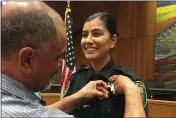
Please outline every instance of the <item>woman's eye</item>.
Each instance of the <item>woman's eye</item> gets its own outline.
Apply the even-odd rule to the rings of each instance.
[[[89,35],[87,33],[82,33],[82,38],[85,38]]]
[[[98,37],[102,35],[100,34],[102,33],[97,32],[93,33],[94,38],[95,37]]]

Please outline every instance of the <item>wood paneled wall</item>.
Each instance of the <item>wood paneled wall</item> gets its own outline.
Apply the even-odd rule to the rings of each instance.
[[[156,23],[156,1],[149,1],[151,2],[145,1],[146,2],[138,1],[127,1],[123,2],[119,1],[115,1],[107,2],[109,1],[94,2],[86,1],[82,2],[76,1],[71,2],[73,22],[73,37],[75,48],[77,69],[79,69],[80,65],[90,64],[85,58],[81,50],[80,44],[81,34],[82,27],[84,22],[88,16],[96,12],[103,11],[108,11],[117,19],[117,23],[118,31],[120,35],[117,44],[112,53],[112,56],[117,63],[122,65],[127,66],[137,73],[141,79],[154,79],[154,68],[155,46]],[[60,2],[45,2],[57,11],[64,19],[64,13],[67,3],[64,1]]]

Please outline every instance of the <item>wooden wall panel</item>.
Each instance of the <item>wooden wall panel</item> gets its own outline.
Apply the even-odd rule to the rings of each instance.
[[[142,51],[141,40],[137,38],[132,38],[132,59],[131,57],[132,61],[132,70],[137,73],[140,78],[142,77],[142,72],[141,74],[142,68],[141,70],[142,66],[141,64],[142,62],[141,63],[142,59],[141,55]]]
[[[139,37],[154,36],[156,33],[156,2],[154,1],[146,1],[144,2],[134,2],[133,5],[133,19],[132,30],[133,28],[132,33],[132,37]]]
[[[149,48],[148,44],[148,40],[152,39],[150,38],[152,37],[140,37],[139,40],[141,40],[141,48],[142,46],[141,55],[141,63],[142,67],[141,65],[142,70],[141,71],[141,75],[142,79],[145,79],[147,74],[148,74],[147,71],[148,71],[147,64],[150,64],[148,62],[150,51],[149,53],[148,46]]]
[[[154,36],[152,37],[142,37],[132,38],[132,69],[137,73],[138,73],[141,79],[153,79],[154,71],[154,55],[153,51],[154,51],[155,44],[154,42],[155,38]]]
[[[152,36],[148,37],[140,37],[143,49],[142,50],[143,54],[142,52],[142,69],[143,67],[142,71],[142,75],[143,79],[155,79],[153,78],[154,74],[154,70],[155,56],[155,52],[154,54],[155,48],[155,36]]]
[[[155,43],[156,25],[156,2],[151,1],[151,2],[146,1],[144,2],[139,2],[133,3],[133,8],[132,6],[133,11],[132,26],[132,63],[134,71],[139,74],[141,79],[154,79],[154,66],[155,48]]]
[[[131,50],[131,38],[125,38],[121,39],[122,38],[118,39],[117,43],[115,47],[112,52],[112,56],[115,62],[118,64],[126,66],[130,68],[132,68],[131,57],[131,53],[132,55]]]
[[[140,76],[144,79],[151,79],[153,78],[154,70],[154,61],[151,60],[155,59],[153,57],[154,55],[150,52],[154,51],[152,50],[154,46],[155,45],[150,45],[152,41],[153,42],[155,39],[155,37],[151,37],[151,36],[149,37],[140,37],[139,40],[141,40],[141,46],[143,47],[142,50],[142,54],[141,52],[142,56],[142,61],[141,59],[142,63],[141,64],[143,69],[142,70],[141,75],[143,76]]]
[[[121,37],[118,37],[122,39],[126,38],[130,38],[131,36],[132,20],[132,15],[133,15],[132,11],[133,13],[132,8],[132,3],[134,2],[130,2],[124,1],[126,2],[119,2],[119,6],[117,11],[118,15],[117,26],[119,32],[119,36]]]

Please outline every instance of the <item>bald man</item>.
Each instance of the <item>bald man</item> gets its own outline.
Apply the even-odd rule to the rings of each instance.
[[[66,46],[66,32],[64,24],[60,16],[52,9],[42,2],[6,2],[2,7],[2,26],[1,24],[2,32],[2,73],[1,77],[2,85],[1,91],[2,97],[2,116],[5,117],[74,117],[65,113],[71,112],[75,107],[81,104],[94,97],[106,98],[108,93],[106,90],[107,85],[104,82],[100,81],[91,82],[85,86],[82,90],[73,95],[63,99],[56,103],[57,108],[50,108],[42,106],[39,99],[34,93],[34,92],[42,90],[48,87],[49,84],[53,75],[56,73],[62,62],[62,57],[64,53]],[[103,88],[98,91],[97,88],[98,86]]]
[[[2,37],[1,41],[2,53],[1,58],[2,66],[1,85],[1,91],[2,117],[59,117],[63,118],[70,117],[75,117],[67,114],[72,112],[75,108],[87,102],[92,98],[97,97],[101,99],[105,99],[108,97],[107,84],[100,80],[98,81],[91,81],[80,90],[76,93],[70,96],[66,97],[55,103],[46,107],[41,105],[40,100],[34,93],[35,92],[40,91],[46,88],[50,85],[51,79],[60,67],[62,63],[62,57],[64,53],[66,46],[66,31],[63,20],[61,18],[58,13],[57,13],[43,2],[7,2],[2,5],[1,33]],[[116,79],[114,93],[118,92],[126,94],[127,101],[125,106],[125,112],[126,116],[135,117],[141,117],[145,116],[142,106],[141,102],[137,102],[141,99],[139,88],[135,86],[135,84],[128,79]],[[136,94],[130,94],[136,91]],[[134,100],[129,98],[134,97]]]

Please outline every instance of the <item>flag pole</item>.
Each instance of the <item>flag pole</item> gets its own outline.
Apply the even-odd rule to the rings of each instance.
[[[67,37],[67,46],[65,54],[65,59],[64,57],[62,67],[61,82],[61,94],[60,98],[61,100],[66,93],[69,87],[70,80],[71,76],[75,71],[75,63],[74,59],[75,61],[74,51],[72,37],[72,29],[71,14],[70,1],[68,0],[67,2],[67,6],[65,12],[65,22]]]
[[[71,1],[67,0],[67,7],[65,13],[65,26],[66,24],[66,17],[69,12],[71,12],[70,3],[70,2]]]
[[[67,0],[67,7],[70,8],[70,0]]]

